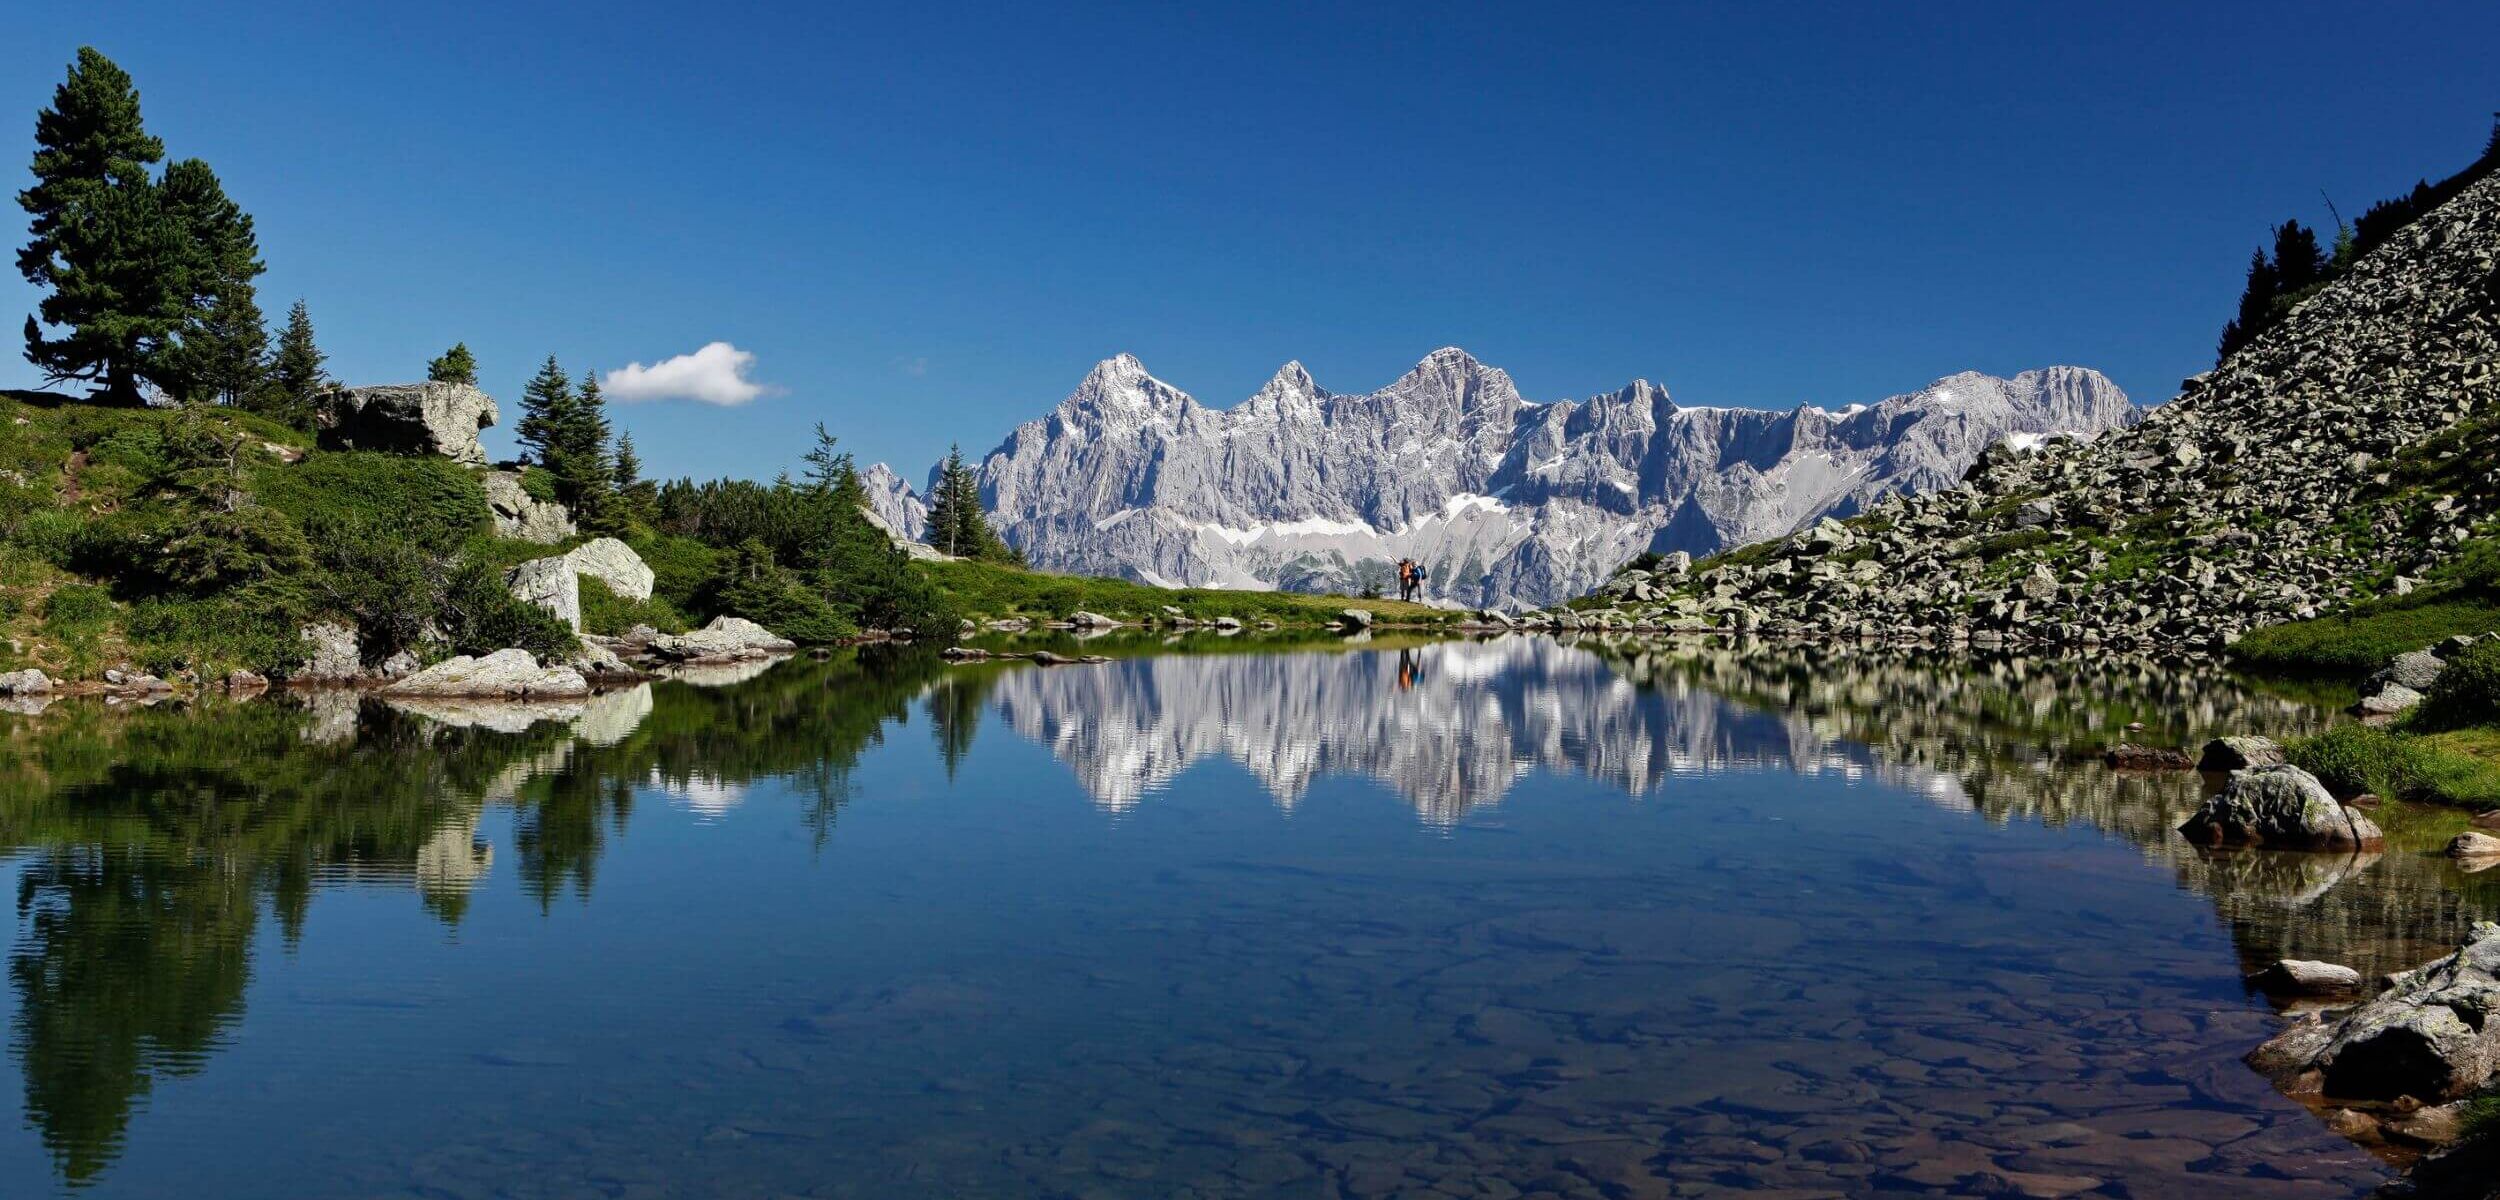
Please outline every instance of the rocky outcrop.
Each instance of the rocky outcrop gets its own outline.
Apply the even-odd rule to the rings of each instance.
[[[575,574],[597,579],[619,598],[636,601],[651,599],[655,580],[655,574],[630,546],[614,537],[600,537],[585,543],[561,556]]]
[[[1559,601],[1595,586],[1619,563],[1645,550],[1699,552],[1786,534],[1828,513],[1853,513],[1888,492],[1950,487],[1983,449],[2009,435],[2089,434],[2134,420],[2136,410],[2110,381],[2088,370],[2060,366],[2003,379],[1967,372],[1870,405],[1776,411],[1681,406],[1645,380],[1584,401],[1529,402],[1505,372],[1445,347],[1379,391],[1343,395],[1321,389],[1299,363],[1285,365],[1262,390],[1231,410],[1207,409],[1124,354],[1100,363],[1051,414],[1019,427],[978,466],[983,498],[1003,536],[1042,568],[1127,577],[1152,584],[1343,592],[1394,586],[1392,562],[1411,557],[1426,565],[1426,599],[1472,607],[1516,608]],[[918,497],[872,466],[871,502],[892,526],[908,526]]]
[[[2249,1056],[2250,1062],[2289,1094],[2318,1094],[2337,1099],[2391,1101],[2406,1097],[2431,1105],[2472,1095],[2500,1073],[2500,925],[2477,925],[2456,952],[2414,971],[2384,993],[2351,1009],[2314,1014],[2295,1023]]]
[[[576,633],[580,632],[581,616],[578,573],[565,555],[527,561],[509,570],[505,577],[506,585],[517,598],[547,609]]]
[[[347,684],[356,682],[362,677],[363,668],[356,629],[336,622],[319,622],[300,628],[298,638],[305,648],[304,656],[287,674],[287,681],[298,684]]]
[[[649,640],[648,649],[656,657],[675,663],[718,662],[771,657],[794,652],[798,645],[748,620],[732,616],[717,617],[702,629],[679,635],[660,635]]]
[[[2238,770],[2221,793],[2209,799],[2178,831],[2191,842],[2213,846],[2240,846],[2301,850],[2363,850],[2383,846],[2383,834],[2368,817],[2339,803],[2313,775],[2297,766],[2279,765]]]
[[[575,698],[589,695],[588,683],[578,672],[567,666],[541,666],[533,655],[522,649],[505,649],[483,657],[458,656],[427,668],[389,686],[383,693],[391,697],[517,700]]]
[[[481,477],[497,536],[541,544],[557,544],[575,536],[576,530],[568,510],[560,503],[539,500],[529,495],[517,471],[487,471]]]
[[[467,465],[484,466],[488,460],[477,434],[497,422],[498,410],[495,399],[473,386],[454,383],[428,383],[333,389],[316,397],[314,419],[320,445],[326,449],[365,450],[404,454],[438,454]]]
[[[2422,579],[2480,524],[2500,515],[2500,475],[2466,457],[2436,474],[2396,470],[2398,460],[2443,433],[2491,415],[2500,396],[2500,291],[2491,283],[2500,252],[2500,175],[2492,176],[2397,233],[2251,343],[2134,426],[2088,442],[1990,450],[1957,486],[1870,503],[1847,550],[1801,536],[1698,565],[1688,582],[1650,601],[1612,604],[1616,624],[1665,628],[1677,621],[1791,637],[1862,637],[1928,642],[2220,653],[2250,628],[2316,615],[2374,594],[2387,572]]]

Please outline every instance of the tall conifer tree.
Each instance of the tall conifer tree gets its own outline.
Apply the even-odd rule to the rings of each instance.
[[[270,365],[268,381],[255,405],[261,412],[299,428],[311,428],[314,398],[331,384],[325,370],[326,356],[318,349],[305,302],[299,299],[292,305]]]
[[[144,130],[137,90],[129,75],[92,47],[82,47],[50,106],[38,112],[32,171],[37,181],[17,197],[31,217],[31,238],[16,260],[25,279],[48,293],[25,322],[25,356],[51,379],[97,381],[108,401],[135,405],[142,399],[140,384],[189,315],[186,232],[166,210],[148,168],[163,157],[163,144]]]

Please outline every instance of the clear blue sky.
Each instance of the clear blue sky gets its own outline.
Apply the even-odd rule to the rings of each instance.
[[[1162,4],[849,11],[823,5],[222,5],[88,1],[18,5],[0,45],[0,157],[23,164],[33,122],[78,44],[93,43],[136,75],[150,126],[175,154],[205,157],[260,223],[270,314],[306,297],[336,373],[355,383],[412,379],[445,344],[465,338],[506,409],[543,356],[605,371],[726,341],[754,355],[750,377],[781,389],[734,409],[675,399],[619,408],[654,472],[767,476],[795,461],[813,421],[914,479],[953,438],[975,452],[1062,397],[1093,361],[1124,349],[1209,404],[1232,405],[1293,357],[1336,391],[1378,387],[1437,345],[1458,344],[1511,371],[1532,399],[1584,396],[1647,376],[1688,402],[1774,406],[1867,401],[1967,367],[2002,373],[2055,362],[2098,366],[2146,401],[2205,366],[2252,246],[2285,215],[2325,222],[2321,188],[2347,212],[2470,160],[2500,103],[2500,4],[1881,4],[1652,6],[1245,5],[1219,16]],[[9,271],[0,283],[8,341],[36,297]],[[11,351],[0,385],[34,381]]]

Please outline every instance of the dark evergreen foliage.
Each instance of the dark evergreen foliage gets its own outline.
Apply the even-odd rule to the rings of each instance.
[[[32,171],[37,181],[17,197],[31,217],[31,238],[16,260],[25,279],[47,293],[25,323],[25,357],[51,379],[96,382],[108,403],[135,404],[142,400],[141,386],[191,314],[188,232],[167,208],[148,168],[163,158],[163,144],[144,130],[137,90],[129,75],[92,47],[82,47],[49,106],[38,113]]]
[[[325,371],[326,355],[318,349],[306,304],[299,298],[292,306],[270,363],[267,384],[252,405],[257,411],[298,429],[311,429],[315,399],[332,384]]]
[[[477,385],[477,365],[465,342],[460,342],[428,363],[428,381],[465,384],[472,386]]]

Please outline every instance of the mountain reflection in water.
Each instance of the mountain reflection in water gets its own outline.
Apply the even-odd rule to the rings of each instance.
[[[1937,1016],[1889,1029],[1884,997],[1823,1013],[1818,1029],[1862,1028],[1816,1050],[1749,1045],[1747,1032],[1828,983],[1665,966],[1822,941],[1819,920],[1765,891],[1781,843],[1728,845],[1673,877],[1707,906],[1709,886],[1742,893],[1703,921],[1737,940],[1711,952],[1689,916],[1670,945],[1565,881],[1634,878],[1637,862],[1554,860],[1572,842],[1530,819],[1557,776],[1707,820],[1732,778],[1807,778],[1909,792],[1952,814],[2118,838],[2211,904],[2246,968],[2283,956],[2329,958],[2375,972],[2427,959],[2500,904],[2500,889],[2417,852],[2352,857],[2200,854],[2170,834],[2204,786],[2195,775],[2113,773],[2086,752],[2119,738],[2178,745],[2218,732],[2299,732],[2322,724],[2322,710],[2191,669],[1965,660],[1515,637],[1486,642],[1120,657],[1099,666],[946,665],[925,652],[871,650],[713,679],[666,681],[538,710],[453,705],[411,710],[340,694],[117,711],[75,701],[0,720],[0,838],[19,913],[9,952],[11,1062],[55,1183],[111,1188],[151,1100],[213,1077],[244,1026],[256,970],[289,973],[320,893],[411,894],[442,931],[458,932],[498,887],[544,927],[563,905],[608,906],[599,871],[654,802],[725,829],[764,816],[821,856],[839,851],[845,808],[997,777],[1017,752],[982,724],[1049,753],[1100,808],[1143,822],[1209,759],[1234,764],[1287,811],[1335,780],[1392,792],[1431,830],[1544,837],[1539,858],[1478,862],[1486,890],[1538,892],[1533,904],[1450,911],[1429,940],[1399,934],[1398,903],[1440,912],[1442,881],[1393,857],[1278,867],[1319,892],[1286,897],[1266,867],[1173,861],[1163,877],[1199,902],[1267,913],[1278,936],[1338,902],[1374,914],[1339,937],[1400,971],[1335,999],[1280,998],[1237,1015],[1239,1044],[1116,1045],[1081,1039],[1108,1072],[1125,1054],[1152,1052],[1139,1077],[1158,1080],[1188,1060],[1216,1081],[1203,1112],[1165,1097],[1120,1120],[1171,1127],[1073,1134],[1049,1123],[1110,1084],[1000,1046],[849,1120],[840,1154],[866,1163],[857,1195],[1083,1187],[1145,1160],[1227,1163],[1189,1181],[1203,1194],[1290,1194],[1315,1171],[1345,1194],[1394,1194],[1430,1177],[1510,1172],[1564,1194],[1619,1194],[1660,1148],[1695,1180],[1868,1191],[1927,1128],[1896,1110],[1983,1088],[1975,1064],[2076,1093],[2073,1112],[1995,1107],[1986,1121],[2090,1119],[2092,1064],[2009,1036],[1992,1052],[1928,1053],[1958,1025]],[[899,1079],[923,1032],[962,1018],[995,1023],[1000,983],[967,967],[912,983],[862,983],[790,1026],[819,1041],[705,1050],[778,1068],[809,1096],[836,1079]],[[2191,1162],[2272,1195],[2336,1194],[2372,1173],[2222,1060],[2188,1089],[2108,1081],[2118,1108],[2241,1106]],[[1863,887],[1966,897],[1935,952],[2043,1014],[2056,1006],[2007,974],[2034,953],[1983,925],[2011,887],[1962,844],[1850,865]],[[1239,981],[1194,965],[1195,942],[1154,949],[1208,909],[1150,917],[1103,909],[1080,928],[1147,940],[1079,972],[1092,986],[1197,1006],[1309,967],[1245,959]],[[1434,1070],[1467,1076],[1446,1088],[1393,1063],[1344,1061],[1322,1089],[1308,1030],[1346,1019],[1343,1003],[1456,1029]],[[489,1158],[411,1185],[411,1162],[367,1145],[303,1193],[414,1187],[424,1195],[497,1191],[523,1163]],[[2263,1035],[2254,1010],[2109,1059],[2140,1073]],[[647,1170],[661,1188],[741,1194],[785,1182],[756,1159]],[[1578,990],[1612,970],[1688,1007],[1679,1030]],[[1474,1139],[1398,1165],[1294,1150],[1299,1142],[1445,1141]],[[1774,1162],[1725,1141],[1803,1122],[1831,1126]],[[2141,1195],[2171,1194],[2180,1165],[2105,1162],[2102,1173]],[[2123,911],[2110,877],[2077,873],[2073,904]],[[619,1104],[684,1105],[683,1086],[619,1087]],[[2259,1148],[2309,1161],[2295,1190],[2252,1159]],[[1995,1160],[2075,1166],[2055,1148],[1988,1147]],[[497,910],[482,940],[555,936]],[[1846,889],[1800,865],[1797,886],[1847,910]],[[967,1128],[956,1095],[988,1096],[994,1131]],[[1711,1101],[1678,1078],[1695,1070],[1739,1080]],[[1860,1075],[1822,1075],[1790,1059],[1829,1054]],[[2127,970],[2101,945],[2056,959]],[[845,1040],[852,1029],[893,1042],[894,1061]],[[1591,1129],[1636,1145],[1588,1151]],[[780,931],[792,916],[758,909],[754,924]],[[1721,1029],[1692,1013],[1755,1014]],[[1867,1078],[1905,1089],[1879,1105]],[[1475,948],[1443,960],[1440,938]]]

